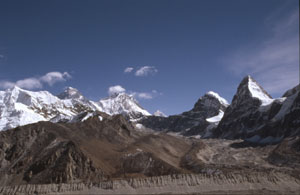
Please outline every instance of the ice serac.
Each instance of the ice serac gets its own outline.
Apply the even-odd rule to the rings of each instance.
[[[121,114],[125,115],[126,116],[130,118],[128,119],[134,120],[138,119],[144,116],[150,116],[151,114],[146,110],[140,106],[138,102],[134,98],[134,97],[125,93],[118,93],[106,98],[102,99],[98,102],[95,103],[102,109],[102,111],[110,115]]]
[[[299,112],[299,108],[297,106],[297,97],[300,90],[297,88],[290,90],[286,93],[288,97],[285,97],[274,99],[250,76],[246,76],[240,84],[230,106],[226,110],[223,117],[218,126],[213,133],[215,137],[229,138],[230,139],[241,138],[253,142],[259,142],[263,143],[278,142],[289,134],[288,131],[296,131],[289,128],[285,128],[284,125],[287,116],[295,106],[294,114]],[[295,118],[293,122],[297,121]]]
[[[197,101],[194,106],[191,110],[178,115],[174,115],[166,117],[156,116],[150,116],[145,118],[140,121],[145,127],[151,128],[158,131],[167,131],[178,132],[184,135],[190,136],[191,135],[196,135],[200,134],[202,136],[206,137],[210,136],[210,130],[216,127],[219,121],[221,120],[223,112],[225,111],[229,104],[224,98],[220,97],[217,93],[211,91],[208,92]]]

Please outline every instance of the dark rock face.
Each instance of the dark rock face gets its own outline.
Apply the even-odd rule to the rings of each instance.
[[[286,92],[284,98],[275,99],[271,99],[271,96],[265,92],[265,91],[254,79],[247,75],[243,80],[239,86],[230,106],[226,110],[223,117],[218,126],[214,131],[213,136],[231,139],[235,139],[240,138],[255,142],[263,142],[267,143],[274,142],[278,142],[283,138],[292,135],[300,134],[299,133],[300,120],[298,119],[300,115],[299,94],[299,85],[293,89]],[[263,101],[253,96],[249,87],[249,81],[255,84],[257,89],[264,95],[269,103],[263,105]]]
[[[282,125],[285,131],[284,137],[291,136],[300,135],[300,85],[299,85],[292,89],[293,93],[289,96],[287,96],[287,99],[290,99],[291,103],[293,101],[292,105],[291,106],[288,110],[284,117],[282,124]]]
[[[242,81],[238,87],[237,91],[233,98],[231,105],[227,109],[215,132],[215,136],[220,137],[231,138],[235,139],[236,138],[247,138],[247,132],[253,129],[255,129],[262,124],[266,122],[264,119],[267,115],[267,113],[261,112],[259,110],[261,103],[259,99],[252,97],[248,84],[251,78],[247,75]]]
[[[191,135],[204,134],[207,127],[211,124],[205,119],[215,116],[219,114],[220,110],[224,112],[228,105],[226,103],[222,102],[212,94],[216,94],[213,92],[208,92],[196,102],[192,110],[183,113],[179,115],[175,115],[167,117],[152,116],[148,116],[138,122],[141,123],[146,127],[159,131],[163,131],[180,132],[184,135]]]

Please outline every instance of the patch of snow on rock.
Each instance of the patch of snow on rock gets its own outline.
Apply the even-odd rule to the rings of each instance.
[[[81,120],[82,122],[85,121],[91,117],[95,116],[94,115],[93,113],[89,113]]]
[[[136,128],[141,129],[145,128],[144,127],[142,124],[138,123],[134,126],[136,126]]]
[[[217,115],[206,119],[207,122],[214,123],[219,123],[223,117],[224,116],[224,112],[221,110],[219,110],[219,114]]]

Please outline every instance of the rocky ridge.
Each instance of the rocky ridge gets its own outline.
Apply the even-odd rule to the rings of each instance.
[[[223,117],[218,126],[214,131],[214,137],[218,137],[230,139],[236,139],[241,138],[247,141],[265,143],[279,143],[284,137],[299,135],[300,131],[300,120],[296,117],[300,115],[300,108],[299,85],[285,93],[282,98],[273,99],[254,79],[247,75],[240,84],[230,106],[226,110]]]
[[[223,115],[224,111],[225,111],[229,104],[224,98],[220,97],[217,93],[211,91],[208,92],[196,102],[194,106],[191,110],[178,115],[174,115],[166,117],[158,116],[147,116],[138,122],[142,124],[146,127],[159,131],[169,132],[170,131],[179,133],[183,135],[200,135],[204,137],[208,137],[212,128],[216,127],[218,123],[221,119]]]

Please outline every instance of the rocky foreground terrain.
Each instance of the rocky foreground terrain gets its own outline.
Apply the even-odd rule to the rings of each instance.
[[[86,99],[77,90],[70,88],[57,97],[45,92],[31,92],[17,88],[0,93],[1,127],[17,126],[0,132],[0,194],[299,194],[300,190],[300,89],[299,85],[289,90],[280,98],[274,99],[251,77],[247,76],[241,82],[230,105],[215,92],[209,92],[199,99],[191,110],[175,116],[151,116],[131,97],[125,94],[119,94],[95,103]],[[37,121],[32,121],[30,116],[35,116]]]
[[[300,137],[288,138],[276,145],[258,145],[240,140],[204,139],[199,139],[164,133],[153,132],[136,128],[121,115],[111,116],[99,113],[83,122],[73,123],[61,123],[41,122],[34,124],[20,127],[6,131],[0,132],[0,163],[1,167],[0,184],[0,194],[31,194],[35,193],[60,194],[100,194],[122,194],[180,193],[221,193],[228,192],[237,193],[260,192],[297,193],[300,189]]]

